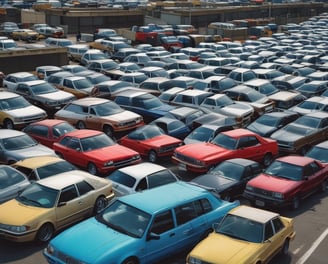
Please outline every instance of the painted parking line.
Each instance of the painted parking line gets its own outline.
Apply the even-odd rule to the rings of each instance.
[[[325,238],[328,234],[328,227],[314,242],[307,252],[295,263],[298,264],[304,264],[307,260],[312,254],[320,244]]]

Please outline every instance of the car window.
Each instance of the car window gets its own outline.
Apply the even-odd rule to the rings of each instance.
[[[147,178],[148,182],[149,188],[152,188],[170,183],[178,181],[177,180],[177,179],[169,170],[165,169],[165,170],[160,171],[148,176]]]
[[[63,189],[60,195],[59,202],[59,203],[66,202],[70,201],[78,197],[78,194],[76,189],[74,185],[72,185]]]
[[[265,236],[264,240],[266,240],[270,239],[273,235],[274,233],[273,228],[271,222],[272,221],[270,221],[266,223],[265,226]]]
[[[78,191],[80,195],[81,196],[95,189],[90,185],[90,184],[85,181],[82,181],[78,183],[77,184]]]
[[[10,168],[4,168],[0,170],[0,189],[2,189],[2,190],[10,186],[12,186],[20,182],[23,182],[25,179],[25,177],[21,174],[17,172]]]
[[[272,225],[273,223],[275,233],[277,233],[284,228],[284,224],[283,223],[279,217],[276,218],[272,220]]]
[[[173,228],[174,228],[174,224],[171,210],[169,210],[155,216],[151,227],[150,232],[157,234],[161,234],[170,230]]]
[[[82,150],[81,149],[80,141],[79,140],[75,138],[70,138],[72,139],[68,142],[67,147],[78,151],[78,150]]]
[[[175,208],[174,209],[175,214],[177,223],[179,225],[181,225],[189,221],[190,221],[198,216],[196,212],[192,202],[181,205]]]
[[[142,178],[136,187],[136,191],[140,191],[148,189],[148,186],[146,178],[143,178],[143,180]]]
[[[32,127],[30,127],[29,132],[33,133],[33,134],[45,137],[48,137],[48,128],[46,126],[36,125]]]

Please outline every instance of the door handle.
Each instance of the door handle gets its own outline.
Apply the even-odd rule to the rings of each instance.
[[[168,236],[171,237],[175,236],[175,233],[172,233]]]
[[[184,235],[188,234],[192,232],[192,229],[188,229],[184,231],[183,232]]]

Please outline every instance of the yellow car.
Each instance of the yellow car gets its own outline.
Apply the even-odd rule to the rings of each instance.
[[[14,40],[23,41],[35,41],[39,40],[40,36],[39,33],[31,29],[17,29],[12,32],[12,37]]]
[[[25,174],[30,181],[35,181],[49,177],[59,173],[75,170],[77,170],[77,167],[65,160],[55,156],[42,156],[40,157],[33,157],[24,159],[17,162],[11,165],[13,167],[19,171]]]
[[[107,179],[94,176],[84,171],[76,170],[59,174],[34,182],[25,189],[14,199],[8,201],[0,205],[0,238],[18,242],[35,241],[43,243],[49,241],[57,231],[95,214],[101,211],[114,196],[112,189],[112,182]]]
[[[277,253],[288,254],[289,244],[295,237],[295,233],[293,225],[293,219],[281,216],[279,214],[265,210],[242,205],[231,210],[224,218],[220,224],[215,224],[213,232],[207,237],[196,245],[188,255],[186,263],[189,264],[209,263],[216,264],[241,264],[268,263]]]

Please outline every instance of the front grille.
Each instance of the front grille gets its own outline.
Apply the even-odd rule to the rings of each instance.
[[[126,127],[133,126],[138,123],[137,120],[131,120],[133,121],[129,121],[121,123],[123,127],[124,126]]]
[[[254,188],[253,193],[260,196],[265,197],[273,197],[273,192],[271,191],[266,190],[258,188]]]
[[[197,165],[198,163],[196,159],[186,156],[176,152],[175,155],[175,157],[181,161],[183,161],[190,164],[194,164]]]
[[[172,145],[162,146],[160,149],[160,151],[161,153],[166,152],[171,152],[176,148],[181,145],[179,144],[174,144]]]
[[[45,119],[45,115],[41,114],[39,115],[24,117],[23,120],[24,123],[30,123],[38,121]]]
[[[65,263],[74,264],[81,264],[81,262],[80,261],[73,258],[61,252],[57,252],[57,258]]]
[[[131,163],[132,163],[140,158],[141,157],[135,156],[133,157],[129,158],[131,159],[126,159],[118,161],[115,161],[114,164],[115,167],[120,167],[128,165]]]

